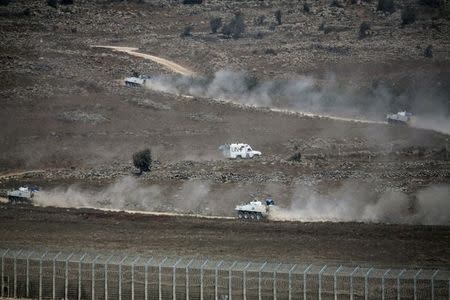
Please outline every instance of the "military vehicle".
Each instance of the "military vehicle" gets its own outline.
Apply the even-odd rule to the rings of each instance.
[[[10,191],[7,192],[7,196],[10,203],[31,203],[33,198],[35,194],[38,190],[37,188],[25,187],[19,187],[18,189]]]
[[[405,111],[403,111],[393,114],[387,114],[386,118],[388,123],[407,124],[409,124],[411,121],[413,114]]]
[[[259,220],[264,219],[269,217],[271,207],[274,207],[275,205],[274,201],[271,198],[267,198],[264,203],[261,201],[252,201],[247,204],[237,205],[234,211],[237,211],[239,220],[240,219]]]

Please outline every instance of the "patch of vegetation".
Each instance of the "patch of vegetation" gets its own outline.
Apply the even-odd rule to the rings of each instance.
[[[189,25],[185,26],[181,34],[179,35],[184,38],[184,37],[188,37],[193,35],[191,33],[193,28],[193,27]]]
[[[402,25],[406,25],[414,23],[416,19],[416,12],[414,8],[409,6],[405,8],[403,8],[401,13]]]
[[[432,58],[433,56],[433,54],[432,45],[428,45],[425,50],[424,52],[424,56],[428,58]]]
[[[47,0],[47,5],[53,7],[53,8],[57,8],[58,2],[57,0]]]
[[[331,7],[334,7],[343,8],[342,2],[341,4],[339,1],[340,0],[332,0],[330,4]]]
[[[443,4],[443,0],[419,0],[419,4],[422,5],[426,6],[435,7],[435,8],[439,7]]]
[[[282,15],[281,10],[277,10],[274,12],[274,16],[276,21],[278,25],[281,25],[282,23]]]
[[[134,153],[132,158],[133,160],[133,165],[140,170],[140,175],[141,173],[150,171],[151,166],[152,162],[151,152],[148,148],[141,151]]]
[[[213,33],[217,33],[218,29],[222,26],[222,19],[219,17],[215,17],[210,20],[210,24],[211,32]]]
[[[367,37],[369,34],[370,28],[370,24],[367,22],[365,21],[361,23],[359,31],[359,38],[361,39]]]
[[[246,27],[245,23],[241,14],[240,13],[236,13],[232,20],[227,24],[222,27],[222,32],[225,36],[230,37],[236,39],[240,38],[245,31]]]
[[[307,13],[311,12],[310,11],[310,8],[308,4],[308,3],[305,2],[303,5],[303,11]]]
[[[183,4],[193,5],[194,4],[202,4],[203,0],[183,0]]]
[[[265,54],[276,55],[276,51],[274,49],[270,48],[266,48],[264,52]]]
[[[0,0],[0,6],[7,6],[11,1],[12,0]]]
[[[72,5],[74,4],[74,0],[60,0],[60,4],[63,5]]]
[[[385,12],[393,13],[395,10],[394,4],[394,0],[378,0],[377,10]]]
[[[291,161],[300,162],[301,160],[301,153],[299,152],[294,153],[288,160]]]
[[[261,16],[256,17],[254,21],[254,25],[256,26],[260,26],[264,25],[265,19],[266,17],[263,15],[259,15]]]

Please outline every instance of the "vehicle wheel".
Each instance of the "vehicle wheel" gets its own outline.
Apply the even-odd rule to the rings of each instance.
[[[237,155],[236,158],[238,160],[242,159],[242,156],[241,155]]]
[[[242,212],[238,212],[238,217],[239,219],[243,219],[244,217],[243,213]]]
[[[256,217],[256,213],[250,213],[250,219],[254,220],[258,217]]]
[[[252,159],[258,159],[259,157],[260,156],[256,154],[252,156]]]
[[[244,213],[244,219],[249,219],[249,214],[245,212]]]
[[[256,215],[256,219],[259,220],[263,219],[262,218],[262,214],[261,213],[257,213]]]

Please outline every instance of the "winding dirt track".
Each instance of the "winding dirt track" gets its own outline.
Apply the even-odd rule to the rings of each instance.
[[[105,48],[115,50],[113,51],[123,52],[133,56],[151,60],[166,67],[167,68],[172,71],[186,76],[191,76],[195,75],[195,72],[173,62],[163,58],[147,54],[139,52],[137,52],[138,48],[130,47],[111,46],[105,45],[94,45],[91,47],[100,48]]]

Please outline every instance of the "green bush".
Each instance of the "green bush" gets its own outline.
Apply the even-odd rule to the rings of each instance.
[[[433,56],[432,45],[428,45],[424,52],[424,56],[428,58],[432,58]]]
[[[240,38],[245,31],[246,26],[241,14],[240,13],[236,13],[232,20],[227,24],[222,27],[222,32],[225,36],[230,37],[230,36],[236,39]]]
[[[202,4],[202,0],[183,0],[183,4]]]
[[[150,171],[151,166],[152,162],[151,152],[148,148],[141,151],[137,152],[133,154],[133,163],[135,167],[139,169],[141,174],[143,173],[141,172],[146,172]]]
[[[53,8],[57,8],[58,2],[57,0],[47,0],[47,5],[53,7]]]
[[[308,3],[305,2],[303,5],[303,11],[307,13],[311,12],[310,11],[310,8],[308,4]]]
[[[299,162],[301,161],[301,153],[299,152],[297,152],[293,154],[289,159],[290,161],[294,161]]]
[[[409,7],[403,8],[401,14],[402,24],[405,25],[414,23],[416,19],[416,12],[414,8],[407,6]]]
[[[185,26],[181,34],[179,35],[182,37],[187,37],[192,35],[191,32],[193,28],[192,26],[188,25],[189,26]]]
[[[361,39],[367,36],[368,34],[369,29],[370,31],[370,26],[368,22],[362,22],[360,26],[359,33],[359,38],[361,38]]]
[[[222,19],[219,17],[215,17],[210,20],[210,24],[211,32],[213,33],[217,33],[218,29],[222,26]]]
[[[394,12],[395,8],[394,5],[394,1],[392,0],[378,0],[377,10],[385,12],[389,12],[390,13]]]

